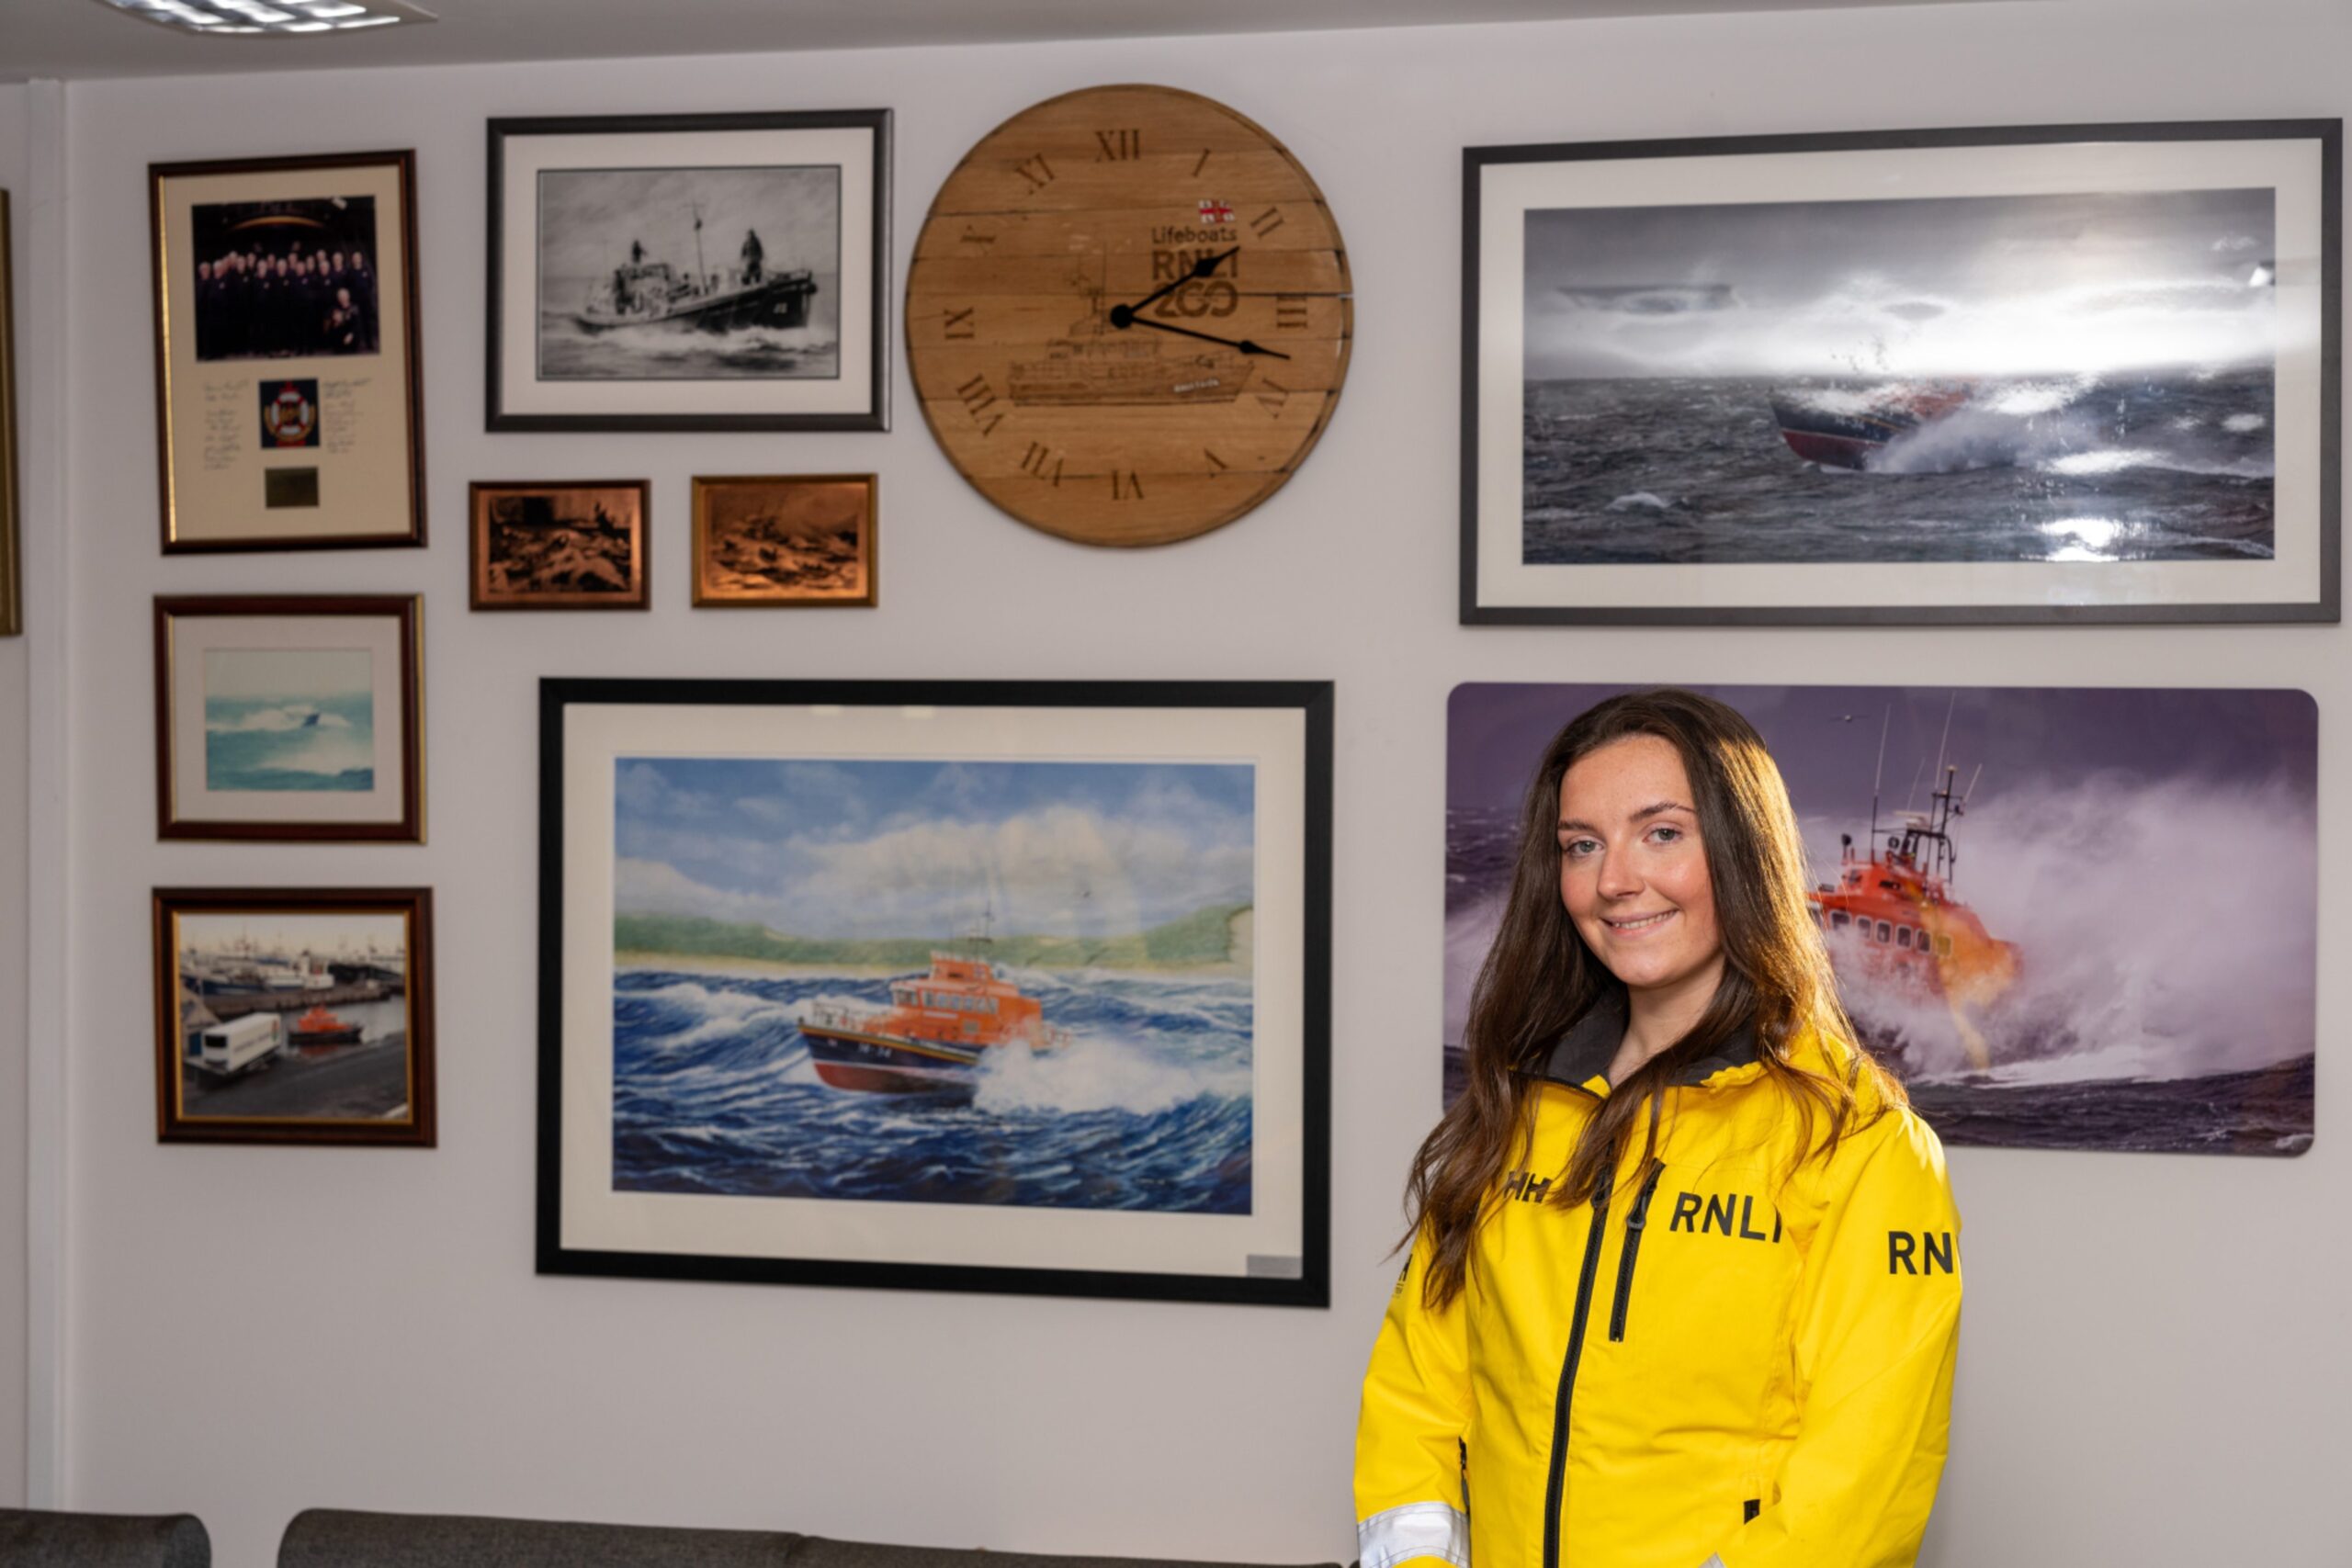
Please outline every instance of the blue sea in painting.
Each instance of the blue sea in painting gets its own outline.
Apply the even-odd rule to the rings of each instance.
[[[206,702],[206,786],[212,791],[366,792],[375,788],[372,693],[364,686],[356,692],[324,695],[280,696],[272,695],[208,696]]]
[[[614,1188],[618,1190],[1227,1214],[1251,1212],[1253,987],[1247,976],[1023,969],[1008,974],[1070,1038],[1062,1050],[1039,1055],[1010,1048],[992,1055],[969,1098],[886,1095],[833,1089],[819,1080],[796,1021],[815,1004],[874,1010],[888,1002],[888,976],[688,973],[651,968],[623,970],[615,980]]]

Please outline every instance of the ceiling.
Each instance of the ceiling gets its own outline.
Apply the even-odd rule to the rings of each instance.
[[[1608,17],[1856,7],[1936,0],[419,0],[439,21],[324,37],[205,38],[154,25],[89,0],[0,0],[0,81],[793,51],[946,43],[1283,31]]]

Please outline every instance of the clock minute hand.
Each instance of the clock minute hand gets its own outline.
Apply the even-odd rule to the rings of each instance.
[[[1180,288],[1189,282],[1207,278],[1223,261],[1238,254],[1239,246],[1236,246],[1227,252],[1197,260],[1186,273],[1150,294],[1133,303],[1114,307],[1110,313],[1114,327],[1124,327],[1132,323],[1133,318],[1145,308]]]
[[[1290,359],[1290,355],[1264,347],[1249,339],[1234,340],[1205,333],[1190,329],[1138,317],[1132,324],[1153,330],[1188,337],[1224,346],[1234,347],[1246,355],[1257,355]]]

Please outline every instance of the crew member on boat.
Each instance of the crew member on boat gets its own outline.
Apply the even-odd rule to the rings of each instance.
[[[742,265],[742,282],[747,286],[757,284],[761,280],[763,257],[763,248],[755,230],[747,230],[747,234],[741,250],[741,258]]]

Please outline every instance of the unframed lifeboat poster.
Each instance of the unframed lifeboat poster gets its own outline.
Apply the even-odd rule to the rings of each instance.
[[[2286,1156],[2303,1152],[2312,1139],[2317,922],[2317,711],[2310,695],[2297,690],[1723,686],[1698,688],[1735,706],[1757,727],[1783,773],[1807,841],[1814,913],[1827,943],[1849,1016],[1947,1144]],[[1576,715],[1628,686],[1463,683],[1449,703],[1444,1095],[1459,1093],[1470,988],[1499,921],[1524,791],[1548,741]]]

